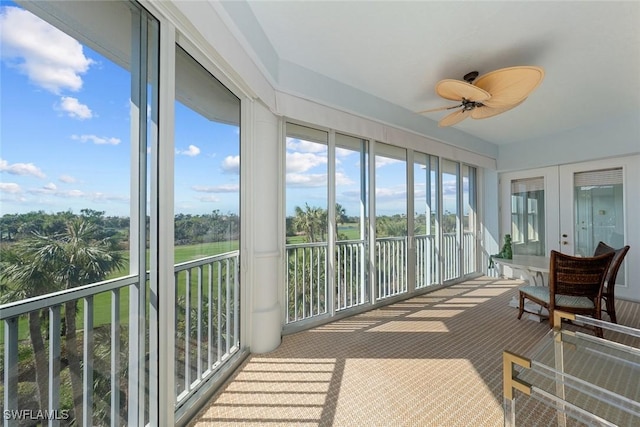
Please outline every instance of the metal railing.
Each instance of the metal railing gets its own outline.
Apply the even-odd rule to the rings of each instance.
[[[287,303],[286,322],[291,323],[316,317],[329,315],[329,298],[332,294],[335,311],[344,310],[371,302],[367,276],[368,255],[365,240],[353,240],[336,242],[334,263],[335,269],[335,291],[329,292],[326,278],[327,270],[327,252],[328,246],[327,242],[294,244],[286,246],[287,270],[286,275],[286,299]],[[385,237],[376,240],[373,266],[377,284],[375,301],[403,294],[408,292],[407,261],[407,237]],[[414,244],[416,256],[415,273],[415,289],[419,290],[440,283],[440,258],[434,235],[419,235],[414,237]],[[443,234],[441,252],[442,256],[443,281],[460,277],[460,246],[457,241],[455,232]],[[475,240],[473,233],[465,232],[463,237],[464,241],[464,275],[475,272],[476,257]]]
[[[129,354],[139,354],[135,347],[137,340],[131,340],[127,331],[130,323],[137,319],[129,306],[129,294],[137,291],[139,277],[131,275],[0,305],[0,321],[4,330],[0,345],[2,349],[2,413],[16,416],[5,416],[4,426],[22,425],[20,419],[39,413],[51,418],[49,425],[69,424],[74,416],[78,425],[127,425],[129,407],[143,407],[145,403],[129,396],[129,382],[132,378],[129,366]],[[230,357],[240,349],[239,307],[239,252],[235,251],[175,265],[176,307],[176,330],[161,333],[176,333],[175,361],[176,407],[182,406],[204,382],[221,368]],[[25,382],[25,366],[33,366],[34,381]],[[18,391],[33,386],[33,392],[27,397]],[[77,318],[74,328],[69,329],[68,319]],[[67,315],[74,307],[76,315],[71,317]],[[70,392],[61,393],[63,383]],[[76,368],[71,369],[74,359]]]
[[[240,349],[239,300],[240,293],[239,284],[239,260],[237,251],[180,263],[175,266],[176,302],[176,344],[175,348],[176,382],[176,404],[181,405],[210,377],[219,370],[226,360]]]
[[[416,252],[416,280],[415,289],[423,289],[429,286],[437,283],[439,266],[437,252],[434,235],[418,235],[414,237],[414,244]]]
[[[328,309],[327,302],[328,295],[326,275],[327,268],[327,242],[287,245],[286,254],[288,268],[286,280],[287,310],[287,319],[288,323],[326,314]]]
[[[365,270],[366,262],[365,240],[354,240],[352,241],[341,241],[336,244],[335,276],[336,290],[336,301],[335,305],[336,311],[347,309],[364,304],[369,300],[367,286]]]
[[[463,275],[474,273],[476,271],[477,255],[477,251],[475,237],[474,233],[465,231],[463,234]]]
[[[442,246],[441,251],[443,259],[443,275],[442,280],[446,281],[460,277],[460,246],[458,242],[456,233],[443,233],[442,238]]]
[[[376,239],[375,266],[377,277],[377,292],[376,299],[379,300],[407,292],[407,237],[385,237]]]
[[[59,425],[61,420],[68,419],[72,416],[69,411],[75,402],[81,402],[81,413],[73,413],[79,425],[117,425],[126,424],[126,401],[121,398],[127,394],[127,355],[122,352],[128,348],[123,331],[129,320],[128,312],[120,308],[129,301],[120,299],[138,284],[138,276],[127,276],[0,305],[0,320],[4,325],[3,414],[15,414],[15,417],[5,417],[4,426],[19,425],[27,410],[37,408],[46,413],[56,415],[49,425]],[[20,376],[21,365],[30,362],[35,364],[35,382],[38,388],[31,401],[24,402],[24,397],[20,399],[19,388],[28,386]],[[80,327],[71,335],[66,321],[68,310],[77,307]],[[71,402],[64,402],[60,387],[63,382],[80,382],[80,396],[75,383],[72,388]],[[94,325],[94,316],[98,310],[108,310],[110,314],[109,324]],[[71,368],[70,361],[78,358],[77,368]],[[63,364],[70,366],[69,373],[63,373]],[[42,408],[39,402],[45,402],[46,407]],[[40,351],[34,352],[28,344]]]

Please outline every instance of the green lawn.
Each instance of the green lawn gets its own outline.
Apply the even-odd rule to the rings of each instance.
[[[338,225],[338,232],[340,236],[340,240],[360,240],[360,231],[358,223],[346,223]],[[287,236],[286,241],[287,244],[301,244],[307,242],[305,235],[297,235],[295,236]]]
[[[175,264],[232,251],[238,249],[238,241],[231,242],[216,242],[192,245],[176,246],[174,254]],[[111,323],[111,309],[112,299],[111,292],[104,292],[94,296],[94,327]],[[119,297],[120,305],[120,324],[129,324],[129,287],[121,288]],[[19,340],[28,339],[28,326],[26,316],[22,316],[19,325]],[[76,318],[76,325],[78,329],[84,329],[84,304],[81,300],[78,304],[78,312]],[[186,279],[185,274],[180,274],[177,286],[177,296],[184,296]],[[194,305],[197,300],[197,278],[194,274],[191,280],[191,300]],[[128,258],[125,262],[126,267],[109,275],[107,279],[122,277],[128,273]],[[4,322],[0,322],[0,344],[4,339]],[[214,276],[214,286],[216,281]]]

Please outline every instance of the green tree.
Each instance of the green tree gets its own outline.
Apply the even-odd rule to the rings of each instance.
[[[53,272],[49,268],[36,254],[35,245],[39,240],[33,235],[31,238],[18,242],[10,247],[3,247],[0,251],[2,263],[2,268],[0,272],[2,303],[12,302],[49,293],[58,290]],[[48,363],[42,329],[42,310],[36,310],[29,313],[28,318],[28,323],[30,335],[30,340],[34,355],[35,371],[35,383],[37,384],[38,400],[41,408],[48,408]]]
[[[13,248],[15,257],[9,260],[9,267],[2,272],[7,281],[7,287],[12,289],[16,296],[26,297],[48,293],[62,289],[68,289],[104,280],[109,273],[124,266],[124,259],[114,239],[108,238],[98,238],[102,233],[98,226],[84,218],[75,217],[67,222],[65,232],[49,235],[35,232],[20,245]],[[64,317],[66,329],[66,349],[72,385],[75,418],[78,423],[82,421],[82,397],[83,393],[81,365],[76,330],[77,301],[65,302]],[[35,323],[29,330],[33,331],[32,342],[36,358],[44,354],[44,346],[40,347],[39,341]]]
[[[305,204],[305,210],[297,206],[295,208],[295,216],[293,220],[293,224],[295,229],[300,232],[303,232],[308,242],[324,241],[327,231],[327,211],[319,207],[311,207],[307,204]]]

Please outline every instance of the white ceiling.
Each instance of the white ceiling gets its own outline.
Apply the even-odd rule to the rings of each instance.
[[[473,2],[393,1],[250,1],[224,5],[260,64],[280,90],[288,90],[283,70],[287,67],[314,72],[374,96],[407,110],[405,114],[451,104],[439,98],[434,91],[434,85],[443,78],[462,79],[464,74],[476,70],[482,74],[496,69],[519,65],[543,66],[546,74],[542,84],[522,105],[501,115],[483,120],[466,119],[454,128],[497,145],[541,138],[587,125],[614,120],[619,116],[640,115],[640,2],[540,1]],[[420,120],[439,120],[448,112],[436,112]]]

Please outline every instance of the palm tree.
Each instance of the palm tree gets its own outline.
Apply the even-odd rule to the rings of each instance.
[[[49,293],[58,290],[55,279],[48,267],[34,254],[34,244],[37,239],[32,237],[21,241],[10,247],[3,247],[0,251],[0,259],[2,259],[2,268],[0,272],[2,283],[0,303],[12,302]],[[30,335],[30,340],[34,355],[35,369],[35,381],[37,385],[38,395],[37,399],[43,409],[48,408],[48,363],[46,355],[45,342],[42,331],[41,310],[29,312],[28,323]]]
[[[335,206],[335,212],[336,222],[338,225],[347,222],[347,219],[346,210],[340,203],[336,203]]]
[[[66,229],[62,232],[49,236],[35,232],[23,245],[15,247],[19,256],[3,274],[15,292],[30,296],[39,295],[62,289],[68,289],[104,280],[110,272],[123,267],[124,259],[118,249],[114,240],[110,238],[99,239],[100,230],[96,224],[89,222],[84,218],[75,217],[66,222]],[[82,419],[82,400],[83,392],[81,367],[76,330],[77,301],[65,302],[66,349],[70,372],[76,422],[80,423]],[[35,343],[32,335],[32,344],[37,358],[44,353],[44,346],[40,347],[34,325]]]
[[[298,206],[295,207],[295,216],[293,221],[295,229],[304,233],[306,237],[308,242],[315,242],[315,234],[317,226],[316,223],[316,219],[314,213],[314,208],[312,208],[307,204],[305,204],[305,208],[304,210]]]

